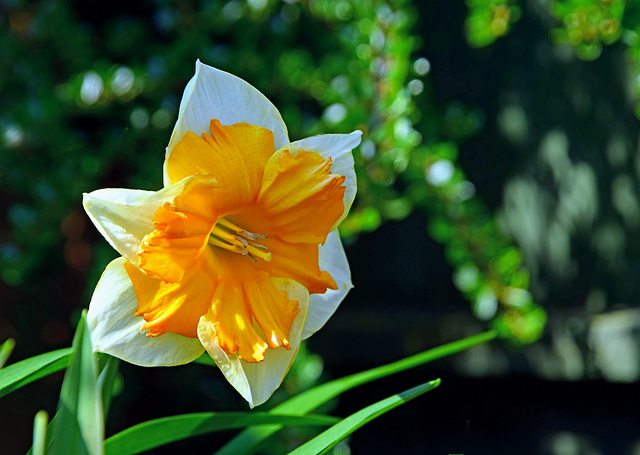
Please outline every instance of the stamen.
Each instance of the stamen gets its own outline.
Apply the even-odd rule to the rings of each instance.
[[[212,235],[210,235],[208,242],[208,243],[213,245],[219,247],[235,252],[239,252],[237,246],[238,245],[232,245],[224,242],[217,238]]]
[[[250,246],[247,246],[246,250],[249,254],[260,258],[266,261],[266,262],[270,262],[271,260],[271,253],[266,253],[257,248],[258,245],[254,246],[252,245],[248,245]],[[259,246],[265,249],[267,248],[261,245]]]
[[[240,254],[244,257],[248,256],[257,262],[257,258],[261,258],[267,262],[271,262],[271,254],[266,246],[259,244],[253,242],[261,238],[268,238],[268,236],[249,232],[237,226],[221,217],[211,231],[208,242],[212,245]]]
[[[236,235],[237,236],[234,236],[236,240],[240,241],[246,249],[248,242],[240,236]]]
[[[219,218],[221,219],[218,219],[217,224],[225,227],[232,231],[238,232],[238,233],[243,230],[227,220],[223,218]]]
[[[239,233],[242,236],[250,240],[256,240],[260,238],[268,238],[268,236],[249,232],[244,230],[240,230]]]

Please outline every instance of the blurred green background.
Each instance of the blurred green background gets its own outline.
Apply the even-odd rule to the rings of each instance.
[[[363,142],[355,152],[359,191],[353,210],[341,227],[356,286],[333,319],[310,342],[273,402],[320,381],[390,361],[493,326],[504,339],[406,376],[375,385],[333,404],[342,415],[422,379],[444,378],[442,389],[395,412],[388,420],[370,425],[334,450],[338,453],[459,453],[640,454],[639,390],[640,366],[640,237],[639,179],[640,173],[640,4],[621,0],[495,0],[439,1],[277,0],[96,2],[0,0],[0,340],[16,339],[13,361],[70,344],[75,323],[106,264],[117,255],[88,221],[81,207],[81,193],[104,187],[159,189],[163,158],[185,84],[193,74],[196,59],[238,75],[262,91],[280,109],[293,140],[320,133],[363,130]],[[147,419],[183,412],[244,409],[244,404],[216,371],[198,364],[172,369],[143,369],[124,365],[121,396],[113,404],[107,435]],[[22,454],[29,448],[32,419],[38,409],[54,410],[62,376],[56,375],[0,400],[0,446]],[[274,454],[303,436],[293,431],[272,446]],[[226,437],[197,440],[210,453]]]

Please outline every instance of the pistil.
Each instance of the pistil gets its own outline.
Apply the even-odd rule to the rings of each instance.
[[[250,256],[256,263],[258,257],[267,262],[271,262],[271,253],[268,252],[268,248],[260,244],[254,242],[261,238],[269,238],[265,235],[259,234],[249,232],[235,225],[224,218],[220,218],[212,230],[209,237],[208,243],[215,246],[240,254],[244,257]]]

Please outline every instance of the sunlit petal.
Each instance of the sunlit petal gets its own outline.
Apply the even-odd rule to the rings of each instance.
[[[314,152],[299,151],[293,156],[286,150],[271,157],[265,168],[262,186],[255,207],[251,211],[254,217],[260,218],[267,232],[289,242],[323,243],[328,233],[344,212],[343,197],[345,191],[344,182],[346,177],[331,173],[331,158],[326,159]]]
[[[144,236],[148,234],[154,230],[152,219],[158,208],[182,193],[186,179],[157,192],[123,189],[102,189],[83,195],[83,205],[88,215],[99,231],[116,250],[134,264],[138,262],[137,254],[138,248]]]
[[[220,194],[218,182],[210,176],[197,174],[186,183],[183,192],[174,198],[172,203],[166,203],[157,210],[153,218],[154,231],[145,236],[140,245],[138,266],[150,276],[158,276],[168,283],[174,283],[180,281],[186,273],[199,266],[201,257],[208,243],[209,235],[217,220],[220,207]]]
[[[237,212],[245,205],[255,200],[261,186],[264,169],[268,159],[275,152],[273,135],[271,131],[261,127],[244,123],[222,126],[218,120],[213,119],[205,134],[196,134],[189,132],[176,145],[166,161],[166,170],[171,181],[177,181],[196,173],[211,174],[219,182],[222,193],[221,197],[222,203],[221,210],[223,216],[231,211]]]
[[[157,338],[148,338],[140,328],[145,322],[142,317],[134,316],[138,305],[133,286],[123,266],[127,261],[123,258],[118,258],[109,264],[103,274],[93,294],[88,311],[88,322],[95,351],[110,354],[131,363],[142,366],[168,366],[188,363],[199,357],[205,351],[198,338],[190,338],[174,333],[169,333]]]
[[[331,158],[332,162],[331,168],[331,172],[345,177],[344,210],[343,215],[333,224],[334,229],[346,216],[353,202],[357,190],[357,186],[353,155],[351,151],[360,144],[362,131],[355,131],[349,134],[331,134],[314,136],[294,142],[283,147],[275,154],[277,155],[283,152],[283,150],[288,150],[293,154],[299,150],[303,150],[317,153],[325,158]]]
[[[189,130],[198,135],[209,131],[209,123],[211,119],[217,119],[224,125],[232,125],[238,123],[246,123],[263,127],[273,132],[276,150],[289,142],[286,127],[279,112],[271,102],[255,88],[242,79],[230,74],[203,64],[197,60],[196,67],[196,74],[187,86],[182,98],[178,120],[174,128],[167,151],[169,157],[173,148]],[[165,186],[171,182],[167,172],[165,160]]]
[[[310,293],[323,293],[328,289],[336,289],[337,285],[332,277],[319,263],[319,244],[305,243],[291,243],[272,237],[261,242],[267,246],[272,254],[272,259],[269,263],[259,262],[254,265],[255,268],[269,272],[271,275],[293,279],[307,288]]]
[[[143,317],[145,322],[142,327],[148,337],[157,337],[161,340],[167,333],[176,333],[189,337],[196,337],[198,320],[208,311],[217,282],[211,264],[206,257],[187,272],[179,283],[168,283],[159,278],[149,276],[130,263],[124,264],[127,274],[134,287],[138,305],[135,311],[136,315]]]
[[[290,280],[277,278],[271,278],[272,282],[276,288],[285,292],[289,300],[295,300],[299,302],[299,312],[293,321],[290,331],[289,338],[290,351],[283,348],[266,350],[263,362],[259,363],[250,363],[240,360],[238,354],[228,354],[218,346],[216,334],[208,316],[203,316],[198,327],[198,334],[202,343],[210,355],[218,365],[227,379],[233,386],[249,403],[251,407],[264,403],[280,385],[289,369],[298,350],[302,336],[302,331],[307,314],[308,304],[308,293],[304,287]]]
[[[287,293],[274,286],[268,273],[255,269],[254,264],[238,255],[218,251],[214,256],[216,262],[214,268],[221,274],[220,282],[211,301],[211,307],[206,317],[215,332],[218,345],[228,354],[238,354],[240,359],[251,363],[264,361],[265,350],[281,347],[290,349],[288,337],[293,319],[298,313],[299,302],[287,298]]]
[[[261,362],[268,347],[267,343],[262,339],[254,327],[251,314],[245,298],[241,284],[230,280],[225,280],[218,287],[214,296],[210,312],[203,317],[215,332],[217,346],[230,355],[236,355],[246,362]],[[199,319],[201,325],[204,319]]]
[[[333,230],[329,235],[324,245],[319,246],[319,264],[321,269],[328,272],[335,281],[337,285],[337,289],[329,289],[324,293],[310,295],[310,300],[309,309],[306,322],[303,333],[303,340],[312,335],[322,327],[334,313],[349,291],[353,287],[349,264],[337,230]]]
[[[290,350],[289,338],[290,329],[294,319],[299,312],[299,301],[289,299],[286,292],[277,288],[272,282],[267,273],[254,273],[253,279],[244,281],[243,287],[246,298],[256,323],[259,327],[269,348],[274,349],[281,347]]]

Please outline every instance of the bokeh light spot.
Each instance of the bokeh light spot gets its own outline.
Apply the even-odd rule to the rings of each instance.
[[[149,122],[149,116],[148,112],[145,108],[141,107],[137,107],[130,113],[130,122],[133,128],[138,129],[143,129],[147,127]]]
[[[127,94],[131,90],[133,86],[135,81],[135,77],[133,71],[129,68],[125,66],[120,66],[115,72],[110,83],[111,89],[116,96],[122,96]]]
[[[25,134],[22,128],[15,124],[10,124],[4,129],[3,136],[3,142],[7,148],[15,148],[21,145],[25,138]]]
[[[430,72],[431,66],[429,60],[423,57],[424,58],[418,58],[415,62],[414,61],[413,68],[417,75],[422,76],[424,76]]]
[[[414,96],[418,95],[423,92],[424,88],[424,84],[421,80],[417,79],[414,79],[409,82],[407,86],[409,90],[410,93]]]
[[[455,168],[452,162],[448,160],[438,160],[429,167],[426,172],[426,178],[427,182],[434,186],[442,186],[446,184],[450,181],[454,174]]]
[[[80,93],[80,98],[85,104],[90,105],[95,104],[101,96],[104,90],[104,84],[99,74],[94,71],[88,71],[83,78]]]
[[[169,110],[164,108],[160,108],[154,112],[151,118],[151,123],[154,128],[159,129],[163,129],[169,127],[173,118],[173,117]]]
[[[345,105],[341,103],[336,103],[329,106],[323,113],[323,117],[326,122],[330,124],[337,124],[341,122],[346,118],[347,114],[347,109]]]

